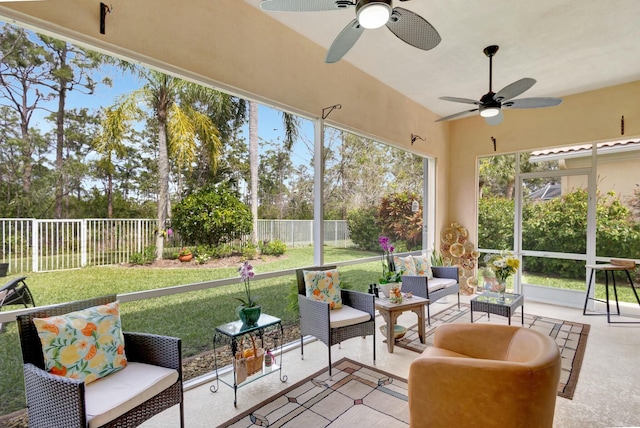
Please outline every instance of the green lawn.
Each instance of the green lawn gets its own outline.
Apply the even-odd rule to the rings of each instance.
[[[123,327],[127,331],[147,332],[181,337],[183,342],[183,358],[211,349],[214,330],[217,325],[236,319],[235,310],[239,303],[235,298],[242,297],[243,289],[242,283],[228,286],[127,303],[121,305]],[[36,302],[39,306],[88,298],[108,294],[119,294],[201,282],[238,276],[237,266],[216,269],[193,268],[154,269],[139,267],[112,266],[108,267],[92,267],[76,270],[29,274],[27,282]],[[22,360],[19,348],[19,340],[15,323],[6,324],[6,332],[0,335],[0,359],[2,366],[0,373],[0,415],[24,408]],[[251,282],[252,296],[263,306],[263,311],[281,318],[285,324],[297,323],[297,314],[288,307],[292,293],[295,297],[295,276],[290,276]],[[257,262],[254,271],[260,273],[309,266],[313,264],[313,249],[309,247],[291,249],[282,257],[269,262]],[[369,283],[376,282],[380,272],[380,262],[375,262],[340,268],[341,280],[353,289],[366,291]],[[339,248],[325,247],[325,260],[343,261],[372,256],[376,253]]]
[[[586,289],[585,280],[580,280],[548,277],[526,273],[525,278],[527,283],[550,287],[570,289],[585,292]],[[618,300],[621,302],[637,303],[636,299],[630,286],[626,275],[622,272],[616,272],[616,280],[618,296]],[[605,299],[605,290],[604,277],[601,275],[597,275],[595,294],[596,299]],[[611,285],[609,288],[610,295],[610,299],[613,299],[613,288]],[[637,283],[634,275],[632,272],[632,279]]]

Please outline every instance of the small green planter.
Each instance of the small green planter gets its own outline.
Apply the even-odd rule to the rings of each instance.
[[[245,326],[252,326],[257,324],[258,319],[260,318],[261,312],[261,306],[259,305],[254,306],[250,307],[246,307],[242,305],[237,307],[236,313]]]

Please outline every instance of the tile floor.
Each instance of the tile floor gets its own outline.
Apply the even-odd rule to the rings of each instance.
[[[561,428],[614,427],[640,427],[640,324],[607,324],[605,316],[582,316],[582,310],[532,302],[525,302],[525,312],[591,324],[585,357],[573,400],[557,397],[554,427]],[[238,408],[233,407],[233,389],[221,383],[217,393],[211,393],[209,387],[214,381],[202,379],[203,384],[191,388],[185,392],[186,427],[214,427],[313,373],[327,364],[327,349],[324,344],[315,341],[305,346],[305,359],[301,360],[298,346],[284,353],[282,370],[289,380],[283,384],[275,373],[238,389]],[[388,353],[381,334],[376,334],[377,368],[407,378],[410,363],[418,355],[414,352],[396,346],[392,355]],[[371,336],[364,339],[352,339],[332,348],[333,361],[346,357],[372,365]],[[178,408],[172,408],[146,422],[142,427],[177,427]],[[399,318],[399,323],[408,326],[415,322],[415,314],[405,313]],[[432,314],[451,305],[455,301],[451,300],[446,303],[435,303],[432,307]],[[637,305],[633,307],[622,307],[623,313],[640,315]],[[378,316],[377,324],[384,322]],[[469,297],[463,297],[461,301],[468,301]]]

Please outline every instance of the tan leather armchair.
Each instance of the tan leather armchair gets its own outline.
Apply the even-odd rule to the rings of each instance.
[[[525,427],[529,428],[552,427],[561,365],[559,350],[554,340],[532,329],[502,325],[478,324],[445,324],[436,329],[433,347],[429,347],[411,364],[408,384],[409,388],[410,428],[433,427]]]

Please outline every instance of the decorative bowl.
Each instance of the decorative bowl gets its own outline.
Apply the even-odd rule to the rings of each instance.
[[[401,338],[405,335],[407,331],[406,327],[396,324],[394,326],[394,334],[395,340],[397,340]],[[380,330],[383,336],[386,337],[387,335],[387,325],[386,324],[380,326]]]

